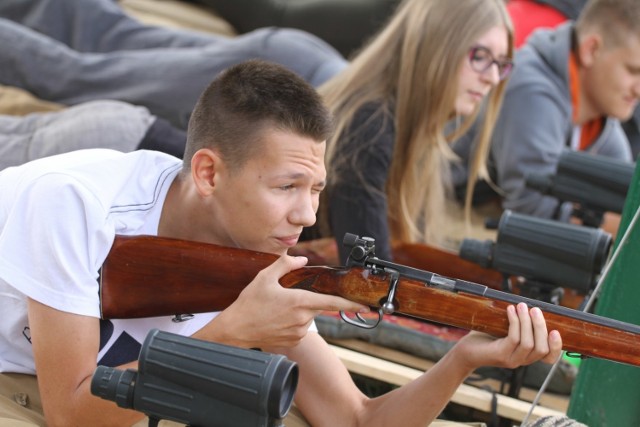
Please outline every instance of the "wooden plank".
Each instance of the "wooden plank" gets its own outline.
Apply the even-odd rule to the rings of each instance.
[[[326,339],[329,343],[393,362],[406,366],[424,371],[428,370],[434,365],[433,361],[407,353],[357,339]],[[565,413],[568,409],[570,398],[568,395],[546,392],[541,397],[539,403],[543,406]],[[480,387],[488,386],[492,390],[501,390],[501,383],[497,380],[489,378],[477,381],[473,381],[473,386]],[[537,394],[537,390],[525,387],[522,387],[518,398],[525,401],[532,402]]]
[[[379,380],[395,385],[401,386],[413,380],[421,375],[423,371],[356,351],[330,344],[332,348],[350,372]],[[458,388],[451,400],[451,402],[489,413],[491,412],[492,392],[462,383]],[[530,410],[530,403],[521,400],[498,394],[497,399],[497,412],[499,416],[521,422]],[[564,415],[564,412],[538,405],[533,411],[530,420],[534,420],[544,416],[557,416]]]

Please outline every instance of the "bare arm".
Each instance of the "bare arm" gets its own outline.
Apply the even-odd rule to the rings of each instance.
[[[406,426],[425,426],[438,416],[462,381],[478,367],[491,365],[511,368],[532,363],[537,360],[552,362],[560,355],[562,340],[557,332],[548,334],[542,313],[538,309],[528,310],[525,305],[509,308],[510,329],[507,337],[496,340],[481,333],[471,333],[464,338],[431,369],[413,382],[374,399],[367,399],[353,383],[346,369],[318,334],[310,333],[298,346],[284,351],[287,356],[298,363],[300,368],[300,379],[295,402],[313,426],[333,425],[356,426],[360,425],[375,426],[401,425]]]
[[[67,313],[53,308],[31,299],[28,307],[34,355],[47,423],[51,426],[86,425],[130,425],[143,418],[143,414],[135,411],[122,409],[113,403],[92,395],[89,389],[95,368],[100,344],[100,327],[98,318]],[[278,284],[278,279],[287,272],[306,264],[306,258],[285,256],[263,270],[232,305],[213,321],[196,333],[193,337],[245,347],[290,346],[297,344],[306,334],[310,324],[318,313],[323,310],[368,311],[368,308],[341,298],[294,289],[285,289]],[[121,368],[136,368],[137,363],[133,362]]]
[[[77,425],[106,426],[111,425],[116,426],[131,425],[144,417],[142,413],[120,408],[113,403],[92,395],[90,391],[91,379],[95,370],[100,336],[98,319],[90,317],[66,313],[29,299],[28,308],[33,349],[39,385],[46,421],[50,427]],[[135,367],[137,363],[132,363],[121,368]]]

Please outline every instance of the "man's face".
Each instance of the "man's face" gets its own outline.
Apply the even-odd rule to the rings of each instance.
[[[292,133],[272,130],[264,135],[261,149],[239,169],[231,171],[226,169],[218,176],[214,193],[216,209],[214,215],[210,220],[215,223],[221,243],[226,245],[281,255],[286,253],[288,249],[296,244],[303,228],[315,224],[320,192],[325,188],[326,172],[324,162],[325,144]]]
[[[585,68],[581,77],[587,108],[591,109],[594,114],[613,117],[623,121],[630,118],[640,96],[640,38],[630,33],[624,41],[615,46],[602,46],[597,54],[593,56],[593,63]]]

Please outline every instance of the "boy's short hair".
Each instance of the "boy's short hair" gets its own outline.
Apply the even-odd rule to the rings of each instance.
[[[277,64],[260,60],[251,60],[231,67],[219,74],[201,95],[194,109],[189,123],[187,142],[184,157],[184,169],[189,170],[192,156],[200,148],[210,148],[216,150],[230,168],[240,168],[261,146],[261,137],[264,131],[271,130],[289,132],[321,142],[326,141],[333,131],[333,123],[331,115],[316,90],[295,73]]]
[[[640,1],[636,0],[588,0],[576,21],[576,27],[578,35],[590,28],[597,28],[607,46],[617,46],[625,40],[630,33],[640,37]]]

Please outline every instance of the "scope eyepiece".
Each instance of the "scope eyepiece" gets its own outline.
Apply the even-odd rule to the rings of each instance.
[[[102,398],[116,402],[117,405],[124,408],[131,408],[133,404],[133,388],[137,375],[135,371],[130,369],[124,370],[120,370],[104,366],[98,366],[92,378],[90,389],[93,394]]]
[[[489,240],[464,239],[461,245],[459,255],[462,258],[475,263],[485,268],[492,268],[493,258],[493,241]]]

